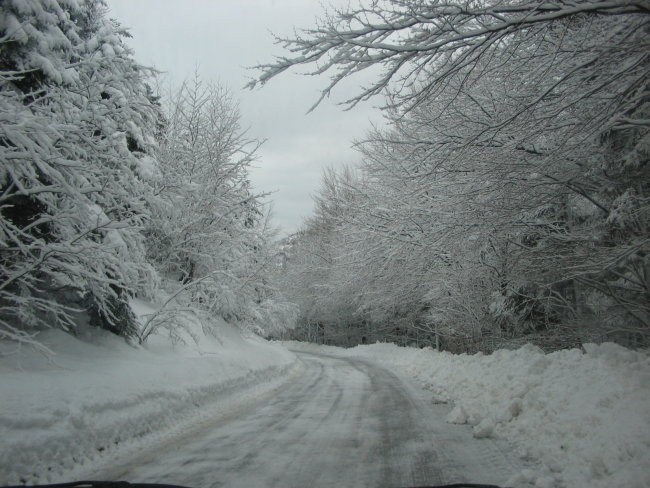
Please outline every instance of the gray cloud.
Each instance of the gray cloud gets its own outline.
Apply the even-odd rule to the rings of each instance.
[[[379,120],[378,111],[368,104],[359,106],[353,111],[345,112],[335,103],[347,99],[364,80],[363,75],[347,83],[334,93],[335,100],[327,100],[314,112],[306,114],[328,81],[323,78],[287,74],[271,81],[265,88],[249,91],[242,88],[254,73],[246,68],[272,59],[274,54],[282,54],[282,49],[274,44],[270,31],[280,35],[291,35],[294,27],[311,27],[322,11],[319,1],[307,0],[108,0],[112,15],[132,32],[133,38],[130,42],[138,61],[163,71],[171,85],[178,85],[197,70],[204,80],[218,81],[229,87],[240,101],[243,125],[250,127],[249,136],[268,140],[260,151],[258,163],[250,175],[257,192],[277,191],[269,197],[274,206],[274,223],[284,233],[293,232],[312,209],[311,195],[317,190],[323,167],[353,162],[358,157],[350,147],[353,140],[362,138],[369,127],[369,119]],[[337,4],[347,4],[347,0],[337,0]]]

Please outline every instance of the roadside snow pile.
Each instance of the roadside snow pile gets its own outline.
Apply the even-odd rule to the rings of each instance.
[[[650,486],[650,356],[647,351],[632,351],[612,343],[584,345],[584,352],[577,349],[559,351],[547,354],[530,344],[517,350],[501,350],[489,355],[458,355],[426,349],[403,348],[392,344],[379,344],[348,349],[328,348],[332,353],[369,359],[416,378],[433,393],[435,400],[453,402],[454,406],[447,418],[447,422],[472,425],[475,438],[500,436],[515,442],[520,447],[523,456],[540,462],[545,468],[545,473],[524,473],[510,482],[514,487],[532,483],[540,486],[644,488]],[[298,343],[291,343],[290,348],[305,348]]]
[[[56,329],[39,334],[38,339],[56,353],[49,357],[32,350],[15,351],[16,344],[0,342],[0,485],[64,480],[73,469],[92,467],[96,462],[143,442],[154,440],[160,433],[184,427],[223,408],[225,399],[242,395],[261,395],[287,380],[286,375],[295,363],[295,356],[281,347],[256,338],[243,339],[239,330],[223,322],[215,327],[213,336],[197,334],[200,343],[172,346],[167,338],[152,336],[145,347],[134,348],[112,334],[93,328],[81,328],[76,338]]]

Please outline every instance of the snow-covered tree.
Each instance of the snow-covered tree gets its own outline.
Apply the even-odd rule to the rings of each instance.
[[[148,72],[136,64],[123,41],[125,32],[114,22],[106,18],[104,2],[30,1],[14,0],[0,3],[0,206],[0,335],[24,341],[32,340],[33,332],[42,327],[73,328],[80,318],[89,314],[91,322],[126,336],[135,334],[135,326],[127,302],[130,296],[149,287],[152,270],[145,260],[141,230],[145,219],[144,197],[150,189],[139,174],[140,162],[152,145],[155,116],[145,82]]]
[[[364,70],[380,65],[383,69],[381,75],[346,102],[351,106],[383,92],[392,83],[399,88],[389,104],[412,106],[436,96],[448,81],[467,68],[477,68],[480,60],[492,58],[491,68],[502,66],[499,61],[523,62],[539,55],[531,46],[545,47],[559,55],[556,60],[552,56],[533,60],[540,72],[566,62],[566,57],[572,58],[573,71],[556,80],[557,86],[579,86],[580,82],[596,77],[599,88],[604,89],[624,74],[631,74],[637,82],[642,82],[647,43],[644,39],[645,16],[650,10],[646,1],[629,2],[622,0],[583,0],[569,3],[520,0],[505,3],[499,0],[486,1],[432,0],[376,0],[333,10],[320,19],[316,27],[302,30],[293,38],[275,38],[289,53],[272,63],[259,65],[261,75],[250,83],[250,87],[265,83],[294,66],[315,66],[314,74],[331,73],[330,83],[323,92],[319,102],[324,98],[344,79]],[[577,28],[587,34],[577,41],[567,33]],[[629,59],[629,63],[622,62],[621,56]]]
[[[148,230],[149,240],[148,253],[165,278],[168,291],[177,297],[175,303],[220,316],[245,327],[276,332],[282,329],[281,323],[286,317],[286,325],[291,326],[292,307],[279,298],[269,276],[273,274],[276,259],[260,195],[253,192],[248,173],[261,142],[249,139],[241,125],[238,107],[230,92],[220,85],[205,83],[196,75],[164,103],[164,130],[161,138],[158,162],[152,169],[156,182],[156,197],[152,204],[152,217]],[[161,312],[161,319],[178,309],[171,308]],[[145,334],[163,320],[151,322]]]
[[[426,313],[420,318],[442,329],[470,337],[556,331],[570,322],[599,324],[583,330],[585,339],[600,339],[621,329],[629,339],[647,341],[650,334],[648,226],[650,217],[648,104],[649,50],[647,35],[648,3],[614,1],[546,2],[465,2],[385,0],[333,12],[317,26],[292,39],[279,39],[290,55],[264,66],[258,82],[263,84],[294,65],[316,65],[314,73],[333,73],[324,97],[342,80],[372,66],[383,66],[382,74],[347,102],[349,107],[384,92],[390,130],[372,133],[362,145],[364,184],[346,218],[356,242],[375,243],[375,260],[352,270],[367,277],[366,282],[388,284],[390,262],[404,270],[403,277],[380,291],[381,303],[368,292],[363,299],[369,310],[396,309],[394,303],[407,305],[398,315]],[[406,299],[389,288],[412,291]],[[427,293],[416,285],[424,281],[430,287]]]

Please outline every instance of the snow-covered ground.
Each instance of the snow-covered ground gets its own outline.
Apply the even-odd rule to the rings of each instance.
[[[469,429],[445,423],[446,405],[431,405],[429,394],[412,381],[365,359],[334,357],[322,354],[299,353],[301,371],[274,394],[239,410],[224,421],[206,423],[203,427],[111,464],[104,469],[87,473],[86,479],[128,480],[132,482],[164,483],[197,488],[215,487],[230,488],[389,488],[440,485],[444,483],[471,481],[501,485],[526,465],[518,460],[508,444],[498,439],[474,439]]]
[[[153,335],[144,347],[134,348],[112,334],[93,328],[80,329],[77,338],[56,329],[39,334],[39,340],[54,352],[50,357],[31,349],[16,351],[16,344],[0,343],[0,485],[71,480],[75,473],[104,462],[113,455],[159,442],[161,437],[187,428],[224,409],[234,408],[243,397],[258,397],[286,382],[296,363],[295,356],[278,344],[272,344],[255,337],[243,338],[240,331],[225,323],[215,324],[214,335],[195,334],[200,338],[198,343],[172,345],[167,337]]]
[[[515,442],[522,456],[540,462],[540,471],[525,471],[510,480],[513,486],[533,485],[543,487],[609,487],[644,488],[650,486],[650,356],[647,351],[632,351],[611,343],[585,345],[584,350],[572,349],[545,354],[538,348],[528,345],[516,350],[501,350],[489,355],[458,355],[426,349],[403,348],[390,344],[378,344],[345,349],[291,342],[285,344],[293,349],[371,359],[389,368],[413,377],[433,393],[433,399],[452,403],[453,407],[446,420],[451,423],[470,424],[476,438],[496,436]]]
[[[48,356],[31,349],[15,351],[16,344],[0,343],[0,484],[58,481],[74,479],[132,451],[143,450],[213,422],[216,415],[232,415],[241,404],[259,404],[301,372],[301,363],[279,343],[269,343],[253,336],[245,339],[236,328],[220,322],[213,335],[198,335],[200,342],[172,345],[166,337],[153,335],[144,347],[136,348],[108,333],[92,328],[80,329],[76,337],[53,329],[38,336],[55,354]],[[447,423],[466,424],[458,429],[472,429],[475,438],[496,437],[516,443],[522,456],[541,468],[523,471],[510,480],[511,486],[568,487],[611,487],[642,488],[650,485],[650,356],[647,351],[632,351],[613,344],[585,345],[583,350],[567,350],[546,354],[532,346],[486,355],[460,355],[381,344],[345,349],[297,343],[284,343],[293,349],[367,359],[415,379],[431,393],[434,401],[450,403]]]

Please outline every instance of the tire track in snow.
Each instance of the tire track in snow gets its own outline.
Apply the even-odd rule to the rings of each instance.
[[[146,452],[101,471],[88,473],[96,478],[149,482],[175,483],[195,487],[263,487],[381,487],[412,486],[457,481],[475,481],[503,483],[517,468],[491,440],[472,438],[471,431],[444,423],[447,408],[431,404],[425,393],[395,374],[368,361],[313,354],[300,354],[301,365],[285,383],[220,416],[205,421],[192,429],[148,448]]]

